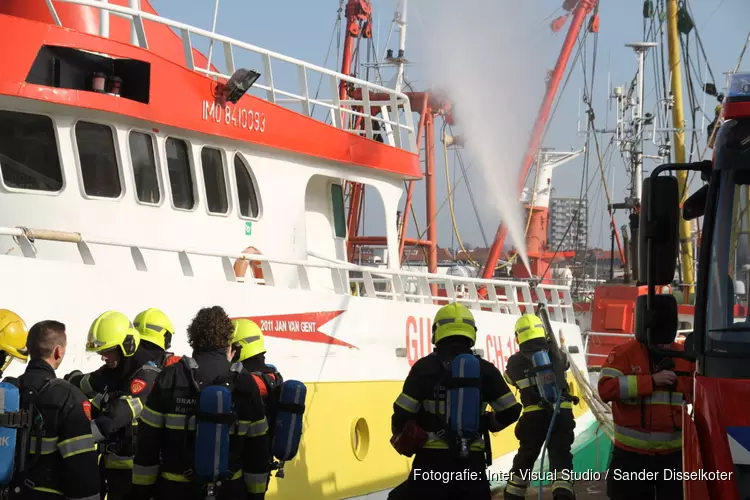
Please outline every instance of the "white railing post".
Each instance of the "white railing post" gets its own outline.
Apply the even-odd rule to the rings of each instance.
[[[272,70],[272,63],[270,54],[266,54],[263,60],[265,75],[264,75],[267,87],[268,87],[267,94],[268,101],[276,104],[276,99],[274,83],[273,75]]]
[[[400,127],[398,126],[400,117],[399,102],[398,98],[395,94],[391,94],[390,104],[391,106],[390,114],[391,114],[395,117],[392,121],[396,123],[397,125],[394,130],[394,139],[395,147],[402,148],[402,139]]]
[[[52,0],[46,0],[46,3],[50,12],[50,14],[54,22],[57,26],[62,26],[62,24]]]
[[[481,304],[479,303],[479,299],[475,282],[469,282],[468,285],[469,297],[471,301],[471,309],[477,310],[481,310]]]
[[[375,287],[373,282],[372,275],[369,271],[364,271],[362,274],[365,287],[365,292],[367,296],[373,298],[377,298]]]
[[[109,38],[110,34],[110,15],[109,10],[101,7],[100,12],[100,36],[104,38]],[[108,3],[108,0],[99,0],[103,3]]]
[[[192,47],[191,37],[190,32],[186,29],[182,29],[181,32],[186,67],[191,70],[195,69],[194,57]]]
[[[520,308],[518,296],[518,287],[511,285],[504,285],[505,294],[506,298],[505,299],[510,313],[515,315],[518,314],[520,315]],[[521,290],[525,291],[526,291],[524,286]]]
[[[343,125],[344,118],[343,116],[339,94],[339,79],[335,76],[331,76],[331,86],[332,98],[333,106],[331,115],[332,119],[332,125],[337,128],[341,129],[344,128]]]
[[[232,44],[229,42],[223,42],[224,53],[225,63],[227,67],[227,72],[230,76],[235,72],[235,67],[234,56],[232,48]]]
[[[374,139],[373,134],[373,119],[371,111],[372,111],[370,100],[369,89],[365,87],[361,88],[362,92],[363,108],[363,112],[366,116],[365,120],[365,125],[366,137],[370,139]]]
[[[309,91],[307,77],[306,69],[303,65],[298,67],[300,86],[303,98],[301,102],[302,108],[303,113],[307,116],[311,116],[311,111]]]
[[[130,8],[137,12],[132,15],[131,30],[131,44],[136,45],[144,49],[148,49],[147,39],[144,25],[142,17],[140,15],[141,8],[140,7],[140,0],[129,0]]]

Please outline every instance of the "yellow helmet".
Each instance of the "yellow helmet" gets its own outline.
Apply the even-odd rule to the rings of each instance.
[[[240,351],[239,358],[233,361],[240,362],[257,355],[266,352],[264,344],[264,336],[262,331],[256,323],[247,319],[232,320],[234,327],[234,333],[232,339],[232,346]]]
[[[0,350],[4,351],[14,357],[26,361],[28,354],[26,347],[28,332],[27,328],[23,320],[16,314],[10,310],[0,309]]]
[[[119,347],[125,357],[131,357],[136,351],[140,342],[140,335],[128,318],[122,313],[115,311],[107,311],[94,320],[89,330],[86,351],[101,354]]]
[[[161,310],[154,308],[150,308],[139,313],[133,321],[133,325],[139,333],[141,340],[150,342],[165,350],[169,349],[171,345],[171,339],[174,333],[174,328],[168,316]]]
[[[452,336],[462,336],[471,340],[472,347],[476,341],[476,333],[477,329],[473,315],[469,309],[463,305],[458,303],[451,303],[439,309],[434,318],[432,329],[432,343],[436,344],[443,339]]]
[[[519,345],[533,339],[546,337],[546,331],[542,320],[536,315],[527,313],[521,316],[517,321],[515,325],[515,332]]]

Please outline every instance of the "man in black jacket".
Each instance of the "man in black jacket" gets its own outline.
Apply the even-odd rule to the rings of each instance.
[[[550,470],[556,472],[558,476],[552,485],[553,500],[569,500],[575,498],[573,485],[562,472],[572,470],[572,458],[571,449],[574,439],[575,421],[572,410],[573,403],[579,402],[577,397],[570,395],[565,373],[569,366],[567,357],[547,335],[543,322],[537,315],[525,314],[516,322],[515,331],[520,350],[509,358],[506,367],[506,379],[510,384],[519,389],[523,410],[514,433],[519,441],[519,449],[514,459],[510,477],[504,492],[504,499],[509,500],[522,500],[525,496],[529,481],[529,474],[543,447],[552,419],[555,403],[545,401],[537,385],[536,374],[532,360],[535,352],[547,351],[555,375],[556,383],[561,393],[560,409],[555,419],[554,427],[551,431],[547,447]]]
[[[126,315],[116,311],[107,311],[99,316],[90,327],[86,350],[101,355],[106,364],[93,373],[85,375],[75,371],[66,377],[72,384],[80,388],[91,399],[93,414],[92,431],[95,439],[100,445],[101,458],[100,462],[102,483],[101,490],[107,494],[107,500],[119,500],[127,498],[131,485],[137,419],[140,415],[147,395],[159,371],[157,363],[153,361],[154,353],[141,345],[140,335]]]
[[[23,471],[16,470],[12,480],[9,495],[11,499],[50,500],[64,498],[75,500],[100,500],[100,490],[96,447],[91,431],[91,404],[81,391],[65,381],[56,378],[55,370],[61,365],[67,345],[65,327],[61,322],[49,320],[36,323],[29,331],[27,346],[30,359],[25,372],[17,381],[20,393],[21,408],[29,409],[32,401],[35,408],[28,453],[24,453],[25,466]],[[17,446],[22,446],[22,441],[17,438]]]
[[[237,420],[230,435],[228,463],[229,467],[228,477],[212,486],[217,500],[261,500],[265,498],[269,467],[268,427],[259,390],[250,373],[243,371],[241,363],[231,363],[231,341],[234,328],[230,319],[220,306],[200,309],[188,329],[188,340],[193,350],[193,358],[184,357],[181,362],[165,368],[159,375],[150,393],[140,420],[136,456],[134,462],[133,477],[134,491],[142,498],[203,500],[209,485],[199,482],[192,473],[195,469],[195,421],[200,418],[198,406],[201,394],[198,388],[225,383],[230,387]]]
[[[409,456],[415,452],[412,471],[406,482],[394,490],[388,497],[393,500],[412,499],[451,500],[455,499],[490,500],[491,496],[489,482],[485,472],[490,452],[487,431],[498,432],[516,421],[522,410],[497,368],[485,360],[480,358],[481,390],[482,400],[494,410],[484,415],[480,430],[483,436],[470,443],[467,458],[459,457],[446,432],[446,374],[450,372],[450,364],[459,354],[471,354],[476,340],[476,327],[473,315],[466,307],[457,302],[442,307],[434,317],[432,342],[437,347],[433,353],[420,359],[415,363],[405,381],[402,392],[395,401],[392,419],[393,445],[402,454]],[[430,476],[431,472],[452,475],[451,480],[446,482],[434,476]]]

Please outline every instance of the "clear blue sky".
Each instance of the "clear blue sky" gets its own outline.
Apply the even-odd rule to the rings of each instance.
[[[524,113],[502,113],[509,116],[495,116],[492,132],[505,137],[512,136],[518,150],[511,153],[512,164],[523,149],[544,90],[543,75],[554,66],[568,23],[560,33],[552,34],[549,28],[551,19],[561,14],[561,0],[519,0],[513,3],[495,0],[472,0],[461,2],[438,0],[411,0],[406,57],[415,63],[407,69],[407,77],[418,91],[431,86],[430,72],[426,68],[431,42],[446,48],[450,57],[443,61],[443,72],[462,65],[476,64],[467,70],[475,81],[483,76],[497,82],[498,100],[524,102]],[[218,32],[280,53],[322,65],[325,61],[338,13],[339,0],[278,0],[273,2],[254,0],[221,0],[217,28]],[[642,1],[617,2],[604,0],[600,8],[601,28],[599,33],[596,79],[593,104],[598,127],[603,125],[609,109],[607,81],[623,85],[635,75],[636,59],[625,43],[643,40]],[[750,2],[746,0],[689,0],[689,5],[719,87],[724,87],[723,73],[733,68],[750,29]],[[579,91],[584,83],[580,63],[571,78],[543,145],[562,150],[582,148],[584,138],[577,133]],[[160,15],[211,30],[214,0],[150,0]],[[493,165],[485,165],[483,177],[480,168],[471,166],[469,179],[480,206],[481,219],[490,242],[499,221],[496,210],[487,210],[489,191],[483,187],[502,181],[508,174],[500,169],[495,173]],[[598,175],[591,184],[589,199],[592,205],[589,220],[591,246],[609,247],[605,204]],[[461,185],[456,194],[456,215],[463,240],[482,247],[483,242],[465,187]],[[582,161],[576,160],[557,169],[552,179],[556,195],[578,197],[581,186]],[[382,51],[396,5],[396,0],[373,0],[376,41]],[[625,195],[626,174],[622,160],[615,154],[608,171],[608,182],[615,178],[609,192],[615,201],[622,201]],[[438,216],[440,246],[451,246],[452,228],[447,205]],[[436,147],[438,207],[447,196],[440,142]],[[383,223],[372,200],[368,200],[367,234],[383,234]],[[655,108],[653,62],[649,57],[646,66],[646,110]],[[415,198],[420,227],[424,228],[423,189],[420,182]],[[468,147],[461,153],[467,165],[478,156]],[[327,67],[334,68],[338,41],[334,40]],[[590,73],[593,39],[591,35],[588,40],[588,69]],[[713,116],[714,101],[705,100],[706,115]],[[468,64],[462,54],[481,54]],[[441,9],[454,9],[447,22]],[[591,176],[598,164],[592,155],[590,169]],[[750,71],[749,52],[742,67]],[[657,164],[646,161],[646,172]],[[415,236],[414,225],[410,220],[410,233]],[[274,78],[283,78],[288,76],[282,72]],[[618,226],[626,221],[624,216],[618,220]],[[608,126],[613,123],[611,110]]]

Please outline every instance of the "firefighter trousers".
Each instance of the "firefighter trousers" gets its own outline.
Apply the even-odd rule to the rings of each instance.
[[[609,469],[607,475],[607,495],[612,500],[640,499],[645,500],[683,500],[683,486],[680,480],[669,480],[664,477],[664,469],[682,471],[682,451],[659,455],[647,455],[614,447]],[[636,472],[641,477],[645,477],[648,472],[654,480],[638,479],[630,479]]]
[[[132,469],[114,469],[104,467],[104,460],[100,460],[100,489],[102,498],[106,495],[107,500],[124,500],[129,497],[132,487],[132,477],[133,473]]]
[[[510,477],[504,492],[504,498],[508,500],[516,500],[525,498],[526,490],[530,483],[529,479],[534,465],[542,450],[553,413],[553,409],[544,409],[524,412],[516,425],[515,435],[519,442],[519,449],[514,458]],[[575,499],[572,482],[564,479],[563,471],[571,471],[573,464],[571,449],[574,439],[575,420],[571,409],[564,408],[559,410],[546,449],[545,463],[549,465],[549,470],[556,472],[556,479],[552,485],[553,499]]]
[[[406,481],[390,492],[387,500],[453,500],[460,499],[483,500],[491,500],[491,493],[489,481],[486,473],[485,452],[470,452],[469,457],[464,459],[454,456],[449,450],[437,449],[421,449],[416,453],[410,474]]]

